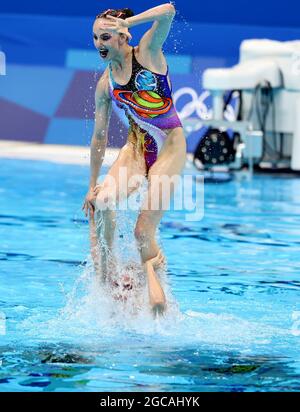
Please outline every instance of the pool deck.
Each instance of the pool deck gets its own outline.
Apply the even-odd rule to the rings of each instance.
[[[55,145],[49,144],[41,144],[17,141],[0,140],[0,158],[5,158],[29,160],[41,160],[59,163],[89,165],[90,161],[90,148],[82,146]],[[120,149],[118,148],[106,148],[105,157],[103,163],[104,166],[110,166],[116,159]],[[188,154],[187,161],[191,162],[191,154]]]

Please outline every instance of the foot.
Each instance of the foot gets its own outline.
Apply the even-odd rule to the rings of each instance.
[[[161,316],[165,313],[166,309],[166,303],[160,304],[162,303],[159,303],[157,304],[153,306],[152,306],[151,310],[154,316],[154,317]]]
[[[164,313],[166,309],[166,301],[164,293],[162,289],[160,290],[162,291],[157,290],[155,296],[150,296],[150,302],[151,310],[155,316],[158,315],[160,315]]]

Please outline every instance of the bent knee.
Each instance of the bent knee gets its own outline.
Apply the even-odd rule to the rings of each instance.
[[[144,234],[145,233],[143,227],[141,225],[137,224],[136,224],[135,228],[134,233],[135,238],[139,243],[142,242],[145,237]]]
[[[109,210],[114,210],[116,207],[116,196],[114,192],[112,191],[107,190],[104,190],[100,191],[96,198],[95,202],[95,206],[96,210],[102,211]]]
[[[134,234],[136,240],[140,243],[142,243],[147,240],[152,238],[154,236],[155,232],[155,227],[148,222],[144,221],[138,221],[135,227]]]

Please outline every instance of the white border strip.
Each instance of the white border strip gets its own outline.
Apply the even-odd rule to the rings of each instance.
[[[90,165],[90,147],[65,145],[41,144],[25,142],[4,140],[0,140],[0,158],[18,159],[29,160],[48,161],[56,163],[86,165]],[[106,148],[105,157],[103,163],[104,166],[111,166],[118,156],[120,148]],[[193,155],[188,152],[187,157],[186,167],[193,170],[192,163]]]
[[[89,165],[90,163],[90,148],[82,146],[57,145],[47,144],[40,144],[16,141],[12,141],[0,140],[0,158],[22,159],[27,160],[40,160],[58,163]],[[111,148],[107,148],[106,151],[103,165],[110,166],[118,156],[119,149]]]

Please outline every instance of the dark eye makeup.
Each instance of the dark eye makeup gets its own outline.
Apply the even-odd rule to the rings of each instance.
[[[110,34],[106,33],[102,34],[98,37],[102,40],[105,41],[109,40],[112,36]],[[94,33],[94,39],[97,39],[97,37]]]

